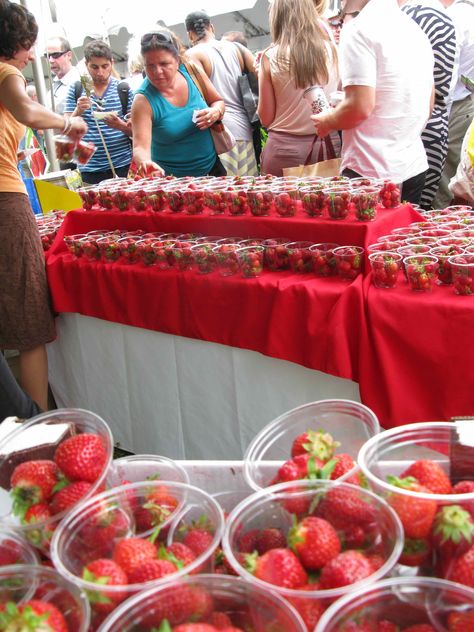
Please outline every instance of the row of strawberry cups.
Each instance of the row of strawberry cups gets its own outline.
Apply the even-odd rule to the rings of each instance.
[[[364,551],[368,551],[362,557],[358,554],[355,553],[360,553],[361,542],[359,542],[353,538],[361,537],[357,535],[357,526],[360,530],[361,525],[353,524],[351,526],[351,522],[349,519],[344,521],[345,522],[344,526],[340,521],[332,526],[345,530],[348,526],[355,529],[355,533],[351,534],[350,537],[347,533],[341,540],[344,544],[344,548],[347,548],[340,554],[343,555],[352,551],[350,554],[346,555],[344,559],[349,560],[349,556],[351,559],[351,564],[358,562],[357,565],[364,567],[366,573],[371,570],[368,565],[367,560],[364,558],[370,559],[377,567],[382,560],[382,568],[386,569],[383,563],[384,559],[384,555],[379,548],[377,548],[376,542],[380,541],[376,537],[374,541],[374,539],[366,538],[366,544],[371,544],[365,548],[363,547]],[[81,545],[79,548],[78,554],[82,555],[87,547],[87,543],[94,540],[95,544],[102,542],[100,537],[96,537],[98,534],[94,531],[94,537],[92,537],[93,534],[89,532],[92,527],[96,528],[98,527],[97,520],[100,525],[101,529],[110,536],[113,532],[116,526],[120,534],[120,530],[125,531],[125,529],[130,529],[129,519],[122,516],[123,512],[119,512],[120,518],[116,523],[114,519],[110,519],[115,515],[109,507],[103,507],[103,502],[104,498],[102,498],[102,502],[98,502],[97,506],[93,501],[88,503],[93,505],[105,510],[106,511],[106,515],[103,520],[99,520],[98,514],[95,510],[91,512],[93,524],[91,525],[89,520],[89,524],[85,530],[87,537],[91,536],[89,541],[86,537],[85,544],[81,539]],[[308,591],[303,590],[302,592],[298,592],[295,596],[300,606],[305,617],[312,617],[312,621],[319,612],[319,616],[327,603],[324,598],[328,597],[337,596],[326,592],[331,589],[326,588],[322,589],[314,584]],[[66,540],[70,542],[72,548],[75,538],[80,535],[80,529],[82,529],[83,522],[81,520],[81,516],[85,511],[77,509],[74,513],[78,522],[77,527],[73,531],[66,529],[67,536],[60,536],[62,537],[66,537]],[[301,498],[301,494],[297,494],[293,497],[295,489],[290,493],[292,500],[287,499],[285,502],[287,506],[285,506],[285,511],[288,510],[288,507],[292,507],[296,511],[297,506],[301,509],[302,506],[306,507],[308,503],[303,502]],[[125,497],[127,506],[131,504],[134,509],[138,511],[136,504],[136,494],[132,493],[129,489],[125,490],[120,490],[119,493],[123,495],[124,491],[128,491]],[[359,498],[360,494],[364,494],[364,492],[360,490],[355,491],[345,490],[345,494],[343,505],[349,507],[351,503],[347,501],[349,498],[346,494],[352,495],[353,502],[357,502],[354,494]],[[329,517],[330,519],[335,520],[334,511],[330,511],[326,508],[321,517],[321,519],[325,520]],[[124,590],[118,588],[111,591],[111,595],[120,594],[124,595]],[[262,442],[262,437],[269,432],[265,431],[260,434],[263,436],[257,437],[255,443],[260,445]],[[106,605],[98,606],[99,612],[98,614],[104,614],[103,609],[108,609]],[[328,422],[332,421],[328,416],[327,410],[322,417]],[[113,542],[109,542],[107,545],[109,551],[114,548]],[[73,555],[73,560],[68,562],[77,566],[77,559],[75,562],[76,555]],[[247,577],[249,571],[246,565],[242,574]],[[231,552],[226,551],[226,559],[231,559]],[[246,518],[243,523],[247,528],[250,524]],[[339,408],[336,417],[337,419],[337,415],[341,416],[342,412],[340,408],[340,401],[339,404]],[[151,487],[149,483],[147,486],[148,491],[145,493],[150,494]],[[60,530],[56,532],[55,538],[58,538],[58,542],[60,539],[59,535]],[[169,502],[170,491],[173,490],[167,489],[168,504]],[[327,583],[329,581],[333,581],[327,579],[328,571],[326,573],[326,577],[323,582]],[[341,516],[340,512],[342,508],[338,506],[337,515]],[[372,421],[370,426],[372,429],[376,429],[378,425],[374,426]],[[355,546],[357,542],[358,551],[354,552],[354,548],[350,548]],[[371,580],[375,578],[372,577],[373,573],[369,572],[368,576]],[[102,553],[102,551],[99,552],[97,548],[94,549],[94,554]],[[296,411],[290,411],[287,418],[291,418],[291,413],[294,413]],[[163,499],[163,489],[160,490],[161,499]],[[255,503],[248,502],[248,506],[252,507]],[[325,503],[319,499],[318,507],[320,502],[324,506]],[[356,411],[356,415],[361,416],[362,413]],[[451,496],[450,501],[453,502],[455,496]],[[239,567],[236,572],[240,572],[243,570]],[[346,544],[352,542],[352,544],[348,547],[346,547]],[[298,514],[298,518],[303,519],[303,516]],[[315,595],[309,594],[316,591],[318,593]],[[97,603],[104,603],[100,598]],[[356,419],[353,414],[352,421],[354,422]],[[366,494],[364,497],[366,502],[368,502]],[[319,412],[322,413],[323,412],[319,406]],[[342,494],[342,490],[339,490],[338,494]],[[347,592],[347,588],[341,591],[343,592]],[[369,429],[369,434],[371,433],[368,426],[365,432]],[[152,525],[147,524],[144,526],[149,527]],[[379,524],[377,529],[381,528],[381,524]],[[368,531],[367,530],[368,526],[365,530],[367,536]],[[370,504],[377,501],[370,501],[369,505]],[[225,548],[225,536],[224,538],[224,550]],[[67,524],[72,523],[69,519]],[[106,603],[108,603],[108,598],[105,599]],[[103,496],[107,497],[108,492]],[[362,411],[366,407],[361,407]],[[163,515],[160,509],[160,515]],[[336,572],[333,568],[333,574]],[[338,569],[336,575],[340,572]],[[113,599],[112,603],[116,605]],[[351,406],[355,404],[351,402]],[[320,403],[316,403],[316,407]],[[165,486],[169,488],[169,484]],[[285,490],[285,498],[287,497]],[[114,512],[116,509],[116,505],[113,506],[115,507]],[[61,533],[65,530],[61,529]],[[143,533],[140,535],[144,535],[147,533]],[[398,541],[398,537],[394,539]],[[356,562],[352,559],[352,558],[356,559]],[[314,412],[312,411],[304,411],[307,412]],[[294,488],[294,481],[292,484]],[[312,491],[314,495],[314,488]],[[55,550],[53,544],[53,551]],[[396,554],[395,558],[399,556]],[[89,586],[90,589],[94,587]],[[349,418],[345,419],[346,422]],[[363,432],[361,439],[364,435]],[[241,532],[239,537],[242,536]],[[375,546],[374,550],[371,549]],[[297,412],[300,409],[296,409]],[[353,461],[351,465],[354,465]],[[148,496],[146,500],[149,500]],[[70,540],[67,540],[68,536]],[[286,552],[285,555],[289,555]],[[380,574],[375,576],[381,576]],[[389,540],[386,539],[387,543]],[[308,425],[310,423],[308,420]],[[316,512],[313,511],[312,514]],[[162,524],[162,529],[164,526]],[[101,612],[99,611],[103,608]],[[168,519],[168,515],[166,519]],[[318,525],[319,527],[322,525]],[[270,584],[272,583],[270,580]],[[294,589],[290,589],[290,591]],[[77,541],[76,544],[77,547]]]

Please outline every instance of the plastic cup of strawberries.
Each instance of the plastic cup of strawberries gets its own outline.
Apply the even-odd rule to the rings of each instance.
[[[119,260],[121,256],[121,252],[119,242],[118,244],[120,238],[119,235],[112,234],[101,237],[97,241],[97,245],[101,254],[101,260],[107,263],[112,263]]]
[[[81,165],[86,165],[90,160],[95,153],[97,149],[94,143],[81,140],[77,142],[74,151],[73,160],[77,163]]]
[[[68,250],[74,257],[78,258],[82,256],[83,252],[83,244],[81,240],[87,236],[83,232],[82,234],[64,235],[64,241],[66,246]]]
[[[299,191],[297,185],[293,183],[283,181],[279,186],[273,189],[274,197],[274,204],[276,213],[281,217],[294,217],[298,209],[299,197]]]
[[[196,270],[201,274],[208,274],[216,270],[218,265],[217,258],[214,252],[216,245],[215,243],[207,242],[203,242],[197,243],[192,247],[193,258]]]
[[[358,481],[356,459],[359,450],[369,438],[378,433],[380,428],[378,420],[372,410],[360,403],[342,399],[328,399],[305,404],[286,412],[270,422],[255,435],[244,454],[244,474],[247,484],[256,491],[274,484],[302,479],[321,478]]]
[[[192,246],[196,245],[194,241],[175,241],[170,250],[171,254],[170,261],[173,268],[183,272],[191,269],[194,261]]]
[[[323,193],[325,197],[325,210],[330,219],[339,220],[346,219],[349,213],[352,198],[356,195],[360,195],[361,194],[352,192],[349,186],[342,185],[337,187],[331,187],[323,189]]]
[[[474,479],[472,466],[473,448],[468,436],[472,431],[472,422],[460,420],[456,422],[427,422],[407,425],[382,432],[368,440],[359,453],[358,462],[370,488],[389,503],[401,520],[404,532],[404,546],[399,560],[400,568],[409,567],[412,574],[435,576],[474,588]]]
[[[268,269],[272,271],[286,270],[289,269],[289,258],[287,244],[291,241],[287,238],[271,238],[266,240],[262,241],[262,245],[264,248],[264,266]]]
[[[252,494],[236,506],[227,519],[222,544],[225,557],[229,565],[243,578],[254,585],[271,589],[289,602],[301,615],[308,629],[312,630],[329,604],[348,592],[366,587],[390,573],[397,561],[403,546],[403,539],[401,523],[394,510],[379,496],[360,487],[336,481],[307,480],[282,483]]]
[[[201,214],[203,212],[205,204],[204,203],[204,191],[195,184],[189,184],[187,189],[184,190],[183,195],[185,211],[191,215]]]
[[[122,602],[133,594],[184,576],[213,571],[214,555],[223,534],[224,516],[219,504],[206,492],[190,485],[175,481],[146,480],[139,482],[119,485],[83,503],[64,519],[55,534],[51,546],[51,554],[55,566],[61,574],[87,592],[92,610],[92,623],[94,628]]]
[[[241,274],[244,278],[254,278],[259,276],[263,273],[264,250],[265,250],[263,246],[246,246],[237,250],[237,255],[239,262]]]
[[[388,289],[393,288],[396,286],[401,266],[402,255],[396,252],[382,251],[369,254],[369,260],[372,272],[372,281],[375,287]]]
[[[74,154],[76,146],[76,141],[67,136],[64,135],[54,136],[54,140],[57,159],[63,162],[71,162],[74,158]]]
[[[313,270],[316,276],[324,277],[336,275],[336,260],[334,254],[334,249],[340,246],[339,244],[333,243],[319,243],[311,246],[310,250],[312,254],[313,262]]]
[[[158,479],[161,481],[174,481],[184,483],[189,483],[189,477],[185,469],[177,461],[161,455],[142,454],[123,457],[113,460],[109,469],[107,477],[107,487],[115,487],[121,484],[139,482],[149,480]]]
[[[227,187],[222,193],[223,200],[225,204],[227,212],[231,215],[242,215],[249,212],[249,205],[247,199],[247,185],[236,185]]]
[[[395,208],[399,206],[401,201],[401,186],[397,183],[390,180],[384,180],[381,187],[379,191],[379,200],[383,207],[388,208]]]
[[[145,591],[129,599],[105,620],[101,627],[101,632],[129,632],[141,630],[203,630],[210,632],[227,629],[235,632],[283,630],[287,632],[306,632],[306,628],[301,618],[291,605],[276,594],[258,586],[247,584],[238,577],[204,574],[197,576],[193,576]]]
[[[238,256],[239,244],[237,243],[218,243],[213,251],[216,256],[218,264],[218,270],[221,276],[231,276],[237,274],[240,270],[240,264]]]
[[[439,265],[437,257],[429,254],[420,254],[406,257],[403,259],[407,280],[411,290],[419,292],[431,292],[437,280],[437,274]]]
[[[341,246],[332,250],[336,261],[336,271],[339,278],[348,281],[354,280],[362,271],[364,261],[363,260],[364,249],[360,246]]]
[[[464,296],[472,296],[474,293],[474,254],[465,253],[455,255],[448,258],[448,263],[451,267],[454,290],[457,295]]]
[[[467,632],[473,628],[474,620],[474,590],[442,579],[426,577],[397,577],[382,580],[361,591],[346,595],[329,607],[319,621],[314,632],[349,632],[353,630],[389,632],[407,631],[432,632],[444,631],[449,632]]]
[[[320,217],[322,214],[326,204],[326,197],[323,191],[323,184],[316,184],[300,188],[300,196],[303,209],[306,214],[310,217]]]
[[[56,570],[42,566],[19,564],[20,565],[0,567],[0,629],[5,631],[14,630],[24,630],[56,632],[88,632],[90,621],[90,607],[85,593],[74,583],[61,576]]]
[[[2,524],[15,530],[43,555],[49,556],[50,541],[58,524],[77,503],[94,495],[103,489],[108,469],[112,460],[113,442],[109,427],[103,419],[94,413],[80,409],[59,409],[53,412],[44,413],[20,424],[0,442],[0,475],[4,492],[2,499]]]
[[[352,192],[352,196],[351,200],[354,210],[356,219],[360,221],[371,221],[375,219],[377,214],[377,205],[379,201],[379,189],[376,187],[361,187]]]
[[[247,190],[247,196],[250,212],[254,216],[265,216],[269,215],[274,207],[274,193],[268,186],[256,186]]]
[[[20,534],[12,529],[1,526],[0,529],[0,567],[19,564],[24,564],[33,565],[39,563],[39,557],[35,548]]]
[[[129,264],[133,264],[137,263],[140,259],[140,251],[137,245],[142,239],[142,235],[127,235],[120,238],[117,243],[119,250],[122,262]]]
[[[304,241],[289,242],[287,245],[289,264],[290,268],[293,273],[303,274],[308,273],[313,271],[313,257],[310,249],[314,242]]]

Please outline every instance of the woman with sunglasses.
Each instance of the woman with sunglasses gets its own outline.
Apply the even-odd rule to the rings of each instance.
[[[216,153],[210,130],[211,125],[222,119],[225,104],[204,72],[201,76],[211,105],[207,105],[187,71],[182,59],[177,38],[167,29],[145,34],[140,41],[146,77],[141,87],[137,90],[132,109],[133,145],[133,157],[139,173],[146,175],[155,172],[181,176],[225,175],[225,171]]]
[[[55,338],[54,320],[49,301],[43,251],[36,222],[17,165],[18,146],[25,132],[25,126],[37,129],[60,129],[74,139],[80,139],[88,129],[82,119],[75,117],[68,119],[49,110],[31,99],[26,92],[26,82],[21,72],[34,57],[33,47],[37,38],[38,26],[33,15],[20,5],[4,0],[0,0],[0,233],[1,240],[0,257],[0,349],[19,349],[20,380],[24,389],[42,409],[47,409],[48,371],[45,344]]]

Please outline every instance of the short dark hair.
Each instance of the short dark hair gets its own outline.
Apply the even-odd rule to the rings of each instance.
[[[22,49],[28,50],[33,46],[36,41],[38,33],[38,26],[34,16],[25,8],[21,5],[10,2],[7,0],[0,0],[0,56],[11,60],[17,52]]]
[[[224,38],[232,42],[236,42],[248,48],[248,41],[245,35],[242,31],[236,31],[232,30],[224,33],[221,37],[221,39]]]
[[[175,58],[180,60],[181,43],[174,33],[167,29],[157,30],[142,35],[140,44],[141,46],[140,50],[142,56],[149,52],[156,50],[166,50],[172,54]]]
[[[206,29],[210,26],[211,22],[209,15],[204,11],[194,11],[186,16],[185,21],[185,27],[188,32],[193,31],[198,37],[198,39],[202,39],[206,33]]]
[[[92,57],[105,58],[110,61],[113,61],[113,57],[112,50],[108,44],[101,40],[91,40],[84,48],[84,55],[86,62],[90,61]]]

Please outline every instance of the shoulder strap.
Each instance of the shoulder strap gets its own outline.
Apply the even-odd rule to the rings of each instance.
[[[209,106],[209,102],[207,96],[207,91],[199,68],[195,62],[187,57],[184,61],[185,67],[189,74],[193,82],[196,86],[204,100]]]
[[[75,100],[77,103],[78,98],[82,95],[83,87],[81,81],[76,81],[74,84],[74,92]]]
[[[128,104],[130,88],[128,83],[125,81],[120,81],[117,85],[117,89],[121,104],[123,117],[127,114],[128,110]]]

